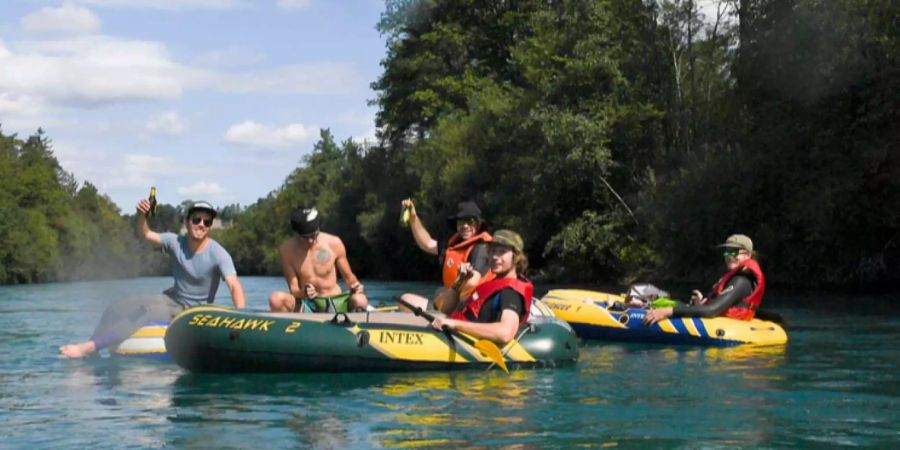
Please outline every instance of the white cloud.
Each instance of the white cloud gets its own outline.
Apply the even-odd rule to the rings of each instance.
[[[277,0],[277,4],[279,8],[287,10],[301,10],[307,8],[310,4],[312,0]]]
[[[7,96],[7,102],[28,97],[41,104],[58,107],[92,108],[119,103],[170,100],[181,97],[187,89],[210,90],[248,94],[296,95],[301,94],[320,95],[349,93],[351,86],[358,85],[353,67],[348,64],[326,63],[294,64],[265,71],[226,72],[193,68],[177,63],[169,54],[164,44],[150,41],[131,40],[99,35],[83,36],[66,39],[23,41],[8,45],[0,41],[0,91]]]
[[[188,129],[188,122],[176,111],[167,111],[159,114],[150,119],[145,128],[149,132],[153,134],[169,136],[175,136],[183,134]]]
[[[263,62],[266,57],[261,53],[246,47],[233,46],[208,52],[198,57],[196,63],[203,66],[219,68],[228,68],[249,66]]]
[[[188,198],[195,198],[199,196],[208,196],[221,194],[224,190],[216,183],[211,183],[203,181],[198,181],[192,185],[183,187],[178,187],[177,190],[179,194]]]
[[[101,20],[91,11],[84,7],[66,3],[59,7],[46,7],[36,12],[24,16],[20,21],[23,31],[38,33],[93,33],[100,29]]]
[[[224,136],[224,140],[231,144],[248,147],[271,149],[281,149],[294,148],[310,142],[317,134],[319,128],[304,125],[299,123],[289,124],[280,128],[271,127],[249,120],[229,127]]]
[[[141,9],[150,9],[174,11],[204,9],[219,10],[232,9],[243,5],[244,3],[240,0],[74,0],[80,3],[93,5],[101,7]]]
[[[107,181],[107,185],[114,188],[145,188],[157,184],[157,180],[163,176],[171,175],[175,162],[172,158],[168,157],[140,154],[126,154],[123,159],[119,162],[120,170],[105,170],[103,178]],[[110,178],[109,173],[117,173],[120,175],[111,177]]]
[[[327,95],[328,94],[345,94],[349,92],[351,86],[358,85],[352,65],[339,63],[312,63],[289,65],[264,72],[242,73],[197,74],[205,78],[195,80],[198,85],[213,86],[223,91],[242,93]]]
[[[28,41],[18,44],[1,59],[4,70],[0,71],[0,92],[8,93],[15,97],[30,96],[58,105],[88,107],[111,103],[147,100],[172,99],[181,95],[184,88],[183,76],[184,69],[170,59],[164,46],[153,42],[122,40],[101,36],[81,36],[66,40]]]

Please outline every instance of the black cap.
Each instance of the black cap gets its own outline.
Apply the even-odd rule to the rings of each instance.
[[[188,208],[187,212],[187,216],[190,217],[193,212],[198,211],[204,211],[209,213],[214,219],[217,215],[217,213],[213,206],[208,202],[204,201],[196,201]]]
[[[471,201],[463,201],[458,204],[458,209],[457,213],[448,217],[448,220],[453,221],[453,220],[469,218],[476,218],[480,221],[482,220],[481,213],[480,209],[475,202]]]
[[[311,234],[319,230],[321,220],[321,216],[315,207],[302,207],[294,210],[291,214],[290,221],[292,230],[301,235]]]

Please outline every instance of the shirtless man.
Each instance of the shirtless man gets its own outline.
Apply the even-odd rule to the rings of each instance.
[[[368,305],[363,286],[352,272],[346,254],[344,245],[340,238],[319,230],[321,219],[317,210],[313,208],[297,208],[291,215],[291,227],[299,235],[284,242],[278,250],[285,278],[291,292],[275,291],[270,295],[269,302],[271,311],[290,312],[307,311],[311,308],[316,312],[349,312],[366,309]],[[335,269],[339,270],[350,291],[343,293],[338,283]]]

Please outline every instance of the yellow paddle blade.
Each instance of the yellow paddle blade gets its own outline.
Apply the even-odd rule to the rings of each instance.
[[[492,341],[485,339],[478,339],[475,343],[475,347],[499,366],[507,375],[509,372],[502,354],[499,348]]]

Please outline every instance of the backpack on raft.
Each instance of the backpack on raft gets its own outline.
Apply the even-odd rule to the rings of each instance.
[[[680,303],[675,300],[671,299],[669,292],[663,290],[649,283],[631,285],[625,295],[626,301],[629,306],[644,308],[650,308],[673,307]]]

